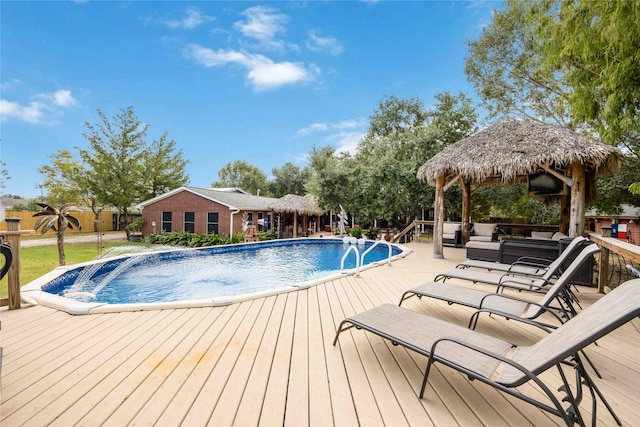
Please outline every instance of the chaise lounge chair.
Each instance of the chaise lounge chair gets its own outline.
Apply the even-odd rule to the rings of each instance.
[[[498,293],[491,293],[455,285],[447,285],[437,282],[427,282],[407,291],[402,295],[399,305],[409,298],[415,296],[419,298],[426,297],[442,300],[450,304],[459,304],[479,310],[471,316],[469,327],[475,328],[480,313],[486,312],[521,321],[540,327],[548,332],[550,328],[554,328],[558,325],[550,325],[534,320],[546,312],[552,314],[560,324],[577,313],[571,303],[572,297],[567,291],[570,285],[569,281],[574,272],[592,256],[601,251],[596,244],[590,244],[582,250],[570,265],[542,297],[536,302],[527,301]],[[559,302],[559,307],[550,306],[555,301]]]
[[[518,260],[511,264],[469,259],[455,266],[459,269],[474,268],[492,271],[498,271],[512,274],[530,276],[543,276],[546,271],[550,268],[556,268],[556,264],[563,265],[569,265],[572,260],[584,245],[589,244],[589,240],[581,236],[575,237],[563,252],[562,252],[556,260],[552,261],[546,258],[532,257],[527,256],[519,258]]]
[[[483,283],[497,286],[498,290],[505,288],[534,291],[543,291],[551,282],[554,277],[558,277],[563,269],[563,265],[570,255],[569,254],[559,262],[557,258],[541,276],[537,275],[524,275],[522,272],[517,274],[511,273],[498,274],[467,269],[453,268],[439,274],[435,276],[434,281],[442,280],[443,283],[448,279],[453,278],[465,280],[475,283]],[[590,244],[595,246],[595,243]]]
[[[457,370],[471,379],[476,379],[559,417],[570,427],[575,423],[585,424],[578,407],[584,394],[581,387],[586,386],[592,397],[592,418],[596,419],[597,397],[601,400],[620,426],[620,421],[583,366],[578,351],[640,315],[640,279],[635,279],[624,283],[531,346],[518,346],[497,338],[391,304],[383,305],[347,318],[340,323],[334,341],[335,345],[341,332],[354,327],[368,331],[389,340],[393,343],[427,356],[428,360],[419,396],[423,398],[430,370],[435,361]],[[555,385],[545,383],[539,375],[555,366],[564,385],[558,391],[567,394],[559,396],[551,390]],[[534,382],[551,403],[539,400],[515,388],[530,381]],[[562,365],[573,367],[576,373],[576,382],[573,392]],[[562,405],[566,400],[570,406],[565,410]]]

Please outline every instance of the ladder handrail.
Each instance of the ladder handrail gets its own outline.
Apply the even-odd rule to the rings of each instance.
[[[341,260],[340,271],[344,270],[344,262],[347,256],[352,250],[355,251],[356,259],[356,275],[360,274],[359,273],[360,265],[360,259],[359,252],[358,248],[354,245],[349,245]]]
[[[366,254],[367,254],[374,249],[377,245],[381,244],[385,244],[388,246],[389,252],[387,264],[391,266],[392,251],[392,247],[390,243],[386,241],[382,240],[378,240],[371,246],[361,255],[360,264],[360,265],[364,265],[364,259]]]

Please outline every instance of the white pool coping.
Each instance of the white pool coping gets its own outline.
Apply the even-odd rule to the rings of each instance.
[[[21,287],[21,297],[25,304],[41,305],[76,315],[169,309],[194,308],[224,306],[246,301],[305,289],[346,276],[356,275],[362,271],[388,264],[398,259],[406,257],[412,250],[402,245],[392,244],[402,252],[390,258],[368,264],[359,268],[349,269],[323,277],[280,288],[228,297],[167,302],[119,304],[112,304],[96,302],[85,302],[53,294],[42,290],[42,287],[69,270],[95,263],[94,261],[59,267],[31,282]],[[99,260],[105,261],[128,257],[128,254]]]

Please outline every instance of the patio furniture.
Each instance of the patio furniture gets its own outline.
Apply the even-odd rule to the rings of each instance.
[[[577,313],[572,304],[572,297],[569,293],[570,279],[574,272],[589,258],[601,251],[595,243],[581,249],[579,254],[564,271],[549,290],[536,302],[522,300],[502,294],[485,292],[464,287],[433,282],[424,283],[403,293],[399,305],[407,299],[415,296],[419,298],[426,297],[442,300],[450,304],[458,304],[478,309],[470,318],[469,327],[474,328],[481,312],[486,312],[496,314],[509,319],[514,319],[540,327],[548,331],[558,325],[549,325],[534,320],[546,312],[552,314],[560,324]],[[550,307],[554,300],[559,303],[559,307]]]
[[[441,279],[444,283],[447,279],[453,278],[471,281],[474,283],[484,283],[497,286],[498,290],[502,288],[513,288],[521,290],[541,291],[549,285],[554,277],[558,277],[562,271],[564,259],[560,259],[562,260],[551,263],[546,271],[541,275],[535,275],[531,276],[520,273],[516,275],[512,273],[496,274],[489,272],[484,272],[467,269],[454,268],[438,274],[434,279],[435,283]],[[567,257],[572,255],[568,253]],[[573,284],[573,277],[571,281]]]
[[[549,268],[553,264],[557,262],[569,264],[579,252],[580,247],[590,243],[586,238],[579,236],[572,240],[563,252],[553,261],[545,258],[526,256],[522,257],[511,263],[505,263],[485,261],[476,259],[469,259],[457,265],[456,268],[477,268],[492,271],[500,271],[508,273],[529,275],[530,276],[542,276]]]
[[[469,233],[469,241],[476,241],[489,242],[498,240],[498,231],[497,224],[493,223],[475,223]]]
[[[491,262],[501,262],[501,242],[483,241],[470,241],[466,243],[467,258],[470,259]]]
[[[462,244],[462,238],[461,223],[455,223],[445,222],[443,225],[443,234],[442,236],[443,240],[443,244],[452,245],[459,248]]]
[[[561,418],[569,427],[576,422],[584,426],[584,420],[579,408],[583,396],[588,394],[582,389],[585,385],[592,398],[592,419],[596,419],[597,399],[599,398],[612,415],[618,425],[623,425],[584,367],[578,352],[615,329],[640,315],[640,292],[636,291],[640,283],[640,279],[634,279],[623,284],[531,346],[519,346],[479,332],[394,305],[386,304],[344,319],[339,325],[334,341],[335,345],[341,332],[354,327],[368,331],[401,346],[428,357],[419,397],[423,398],[432,364],[438,362],[460,372],[469,378],[478,380]],[[559,396],[551,390],[557,386],[544,382],[554,376],[541,377],[540,374],[555,366],[564,385],[558,389]],[[576,376],[576,384],[570,385],[562,366],[574,368]],[[535,382],[536,390],[526,389],[529,393],[515,388],[530,381]],[[535,398],[538,390],[545,394],[551,403]],[[569,406],[564,408],[565,401]]]

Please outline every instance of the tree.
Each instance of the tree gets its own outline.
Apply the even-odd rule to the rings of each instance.
[[[608,142],[617,143],[623,134],[640,131],[640,62],[637,57],[640,44],[640,2],[634,1],[587,0],[546,0],[540,3],[541,11],[534,13],[531,9],[525,18],[536,24],[537,46],[545,56],[540,72],[560,74],[563,83],[571,88],[568,99],[574,119],[579,122],[589,123],[597,127],[601,137]]]
[[[238,187],[251,194],[257,194],[261,193],[265,197],[269,192],[269,186],[266,174],[256,167],[242,160],[238,160],[225,164],[218,172],[219,181],[211,183],[212,187]]]
[[[50,163],[39,168],[38,172],[44,176],[44,181],[42,185],[47,189],[47,202],[52,205],[61,205],[66,203],[77,204],[85,203],[86,190],[85,185],[82,181],[86,171],[82,164],[74,158],[71,152],[67,150],[59,150],[49,156]]]
[[[140,123],[132,107],[120,110],[120,114],[109,119],[102,111],[97,110],[102,123],[92,124],[84,123],[88,130],[83,136],[89,143],[89,149],[78,149],[84,171],[77,185],[94,210],[94,214],[98,215],[102,206],[113,206],[125,215],[125,223],[129,222],[128,213],[132,205],[187,183],[189,178],[185,171],[188,162],[183,159],[181,150],[175,151],[176,143],[164,133],[160,139],[148,144],[145,139],[149,125]]]
[[[435,96],[437,102],[432,110],[423,110],[423,102],[416,98],[405,100],[394,98],[388,98],[380,102],[379,107],[370,118],[370,130],[359,146],[355,159],[354,176],[355,188],[353,198],[357,213],[361,213],[369,220],[378,219],[397,220],[403,224],[420,214],[421,210],[431,206],[434,199],[434,189],[416,179],[416,175],[418,168],[444,147],[469,135],[474,131],[477,116],[469,98],[465,94],[452,95],[448,93],[442,93]],[[450,189],[447,199],[455,198],[456,211],[460,209],[460,190]],[[386,125],[384,120],[392,120],[392,124]]]
[[[327,210],[337,210],[341,204],[348,211],[350,210],[353,198],[351,197],[353,188],[351,160],[350,154],[342,153],[336,155],[335,148],[330,146],[326,146],[321,148],[313,147],[311,152],[308,156],[309,162],[309,176],[305,184],[306,191],[316,197],[318,206]]]
[[[280,168],[273,168],[272,171],[274,178],[271,184],[271,194],[275,197],[281,197],[288,194],[305,195],[305,189],[304,185],[309,175],[309,170],[306,168],[302,169],[292,163],[287,162]]]
[[[41,217],[36,223],[34,229],[36,230],[41,229],[41,234],[45,234],[47,231],[52,230],[56,232],[58,253],[60,266],[65,265],[66,261],[64,247],[64,233],[67,228],[72,229],[75,227],[80,231],[80,221],[70,214],[80,210],[71,204],[65,204],[58,209],[44,203],[37,203],[43,209],[32,216],[35,217]]]
[[[175,188],[185,185],[189,182],[189,177],[186,173],[186,167],[189,161],[184,159],[182,150],[176,150],[176,142],[173,140],[168,140],[168,136],[165,132],[158,140],[154,140],[150,146],[143,151],[142,160],[143,172],[141,196],[141,200],[146,200],[167,192]]]
[[[143,174],[142,160],[145,146],[144,139],[147,133],[148,124],[143,125],[134,113],[133,108],[129,107],[121,112],[110,120],[102,111],[98,110],[98,114],[102,122],[95,125],[85,122],[88,132],[82,136],[89,141],[89,149],[79,151],[83,161],[87,166],[87,181],[90,188],[95,191],[96,198],[106,204],[116,207],[127,219],[129,210],[134,203],[140,201],[140,194],[139,190]]]
[[[7,170],[6,169],[6,164],[2,161],[0,159],[0,190],[4,189],[5,187],[5,182],[11,178]]]
[[[477,40],[467,42],[469,53],[466,59],[465,73],[483,102],[483,106],[488,113],[488,120],[515,117],[544,122],[552,122],[564,127],[570,126],[571,120],[568,103],[568,89],[562,82],[559,75],[543,67],[545,56],[544,50],[540,49],[535,27],[527,17],[541,14],[542,5],[537,2],[508,1],[504,9],[494,11],[493,20],[483,29],[481,37]]]

